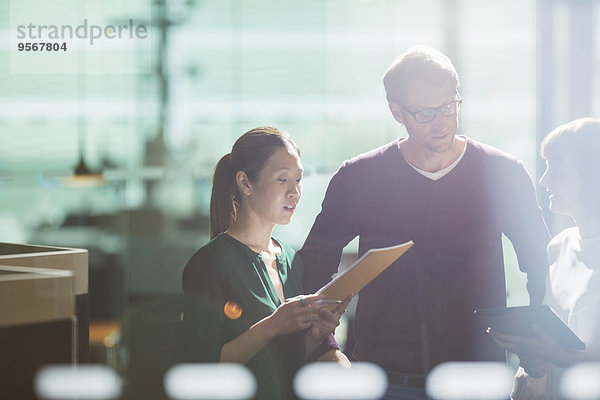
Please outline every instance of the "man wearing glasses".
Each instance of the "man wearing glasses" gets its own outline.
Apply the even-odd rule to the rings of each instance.
[[[406,130],[408,135],[343,163],[331,180],[319,213],[300,253],[305,265],[305,290],[312,293],[329,281],[338,268],[342,250],[354,237],[359,236],[359,257],[369,249],[389,246],[413,240],[416,245],[360,292],[354,320],[355,345],[352,354],[354,360],[374,362],[386,369],[391,384],[386,398],[424,398],[425,377],[432,367],[444,361],[505,360],[505,353],[486,336],[484,326],[478,326],[473,314],[474,309],[506,306],[506,292],[502,242],[502,233],[510,239],[517,253],[520,269],[527,274],[527,286],[532,303],[540,303],[543,297],[546,272],[545,248],[549,238],[536,198],[533,184],[522,163],[513,156],[464,136],[457,136],[458,116],[462,103],[458,93],[459,77],[452,63],[446,56],[431,48],[419,46],[409,49],[390,66],[383,79],[391,114]]]

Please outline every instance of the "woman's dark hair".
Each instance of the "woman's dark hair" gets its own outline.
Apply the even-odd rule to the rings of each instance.
[[[214,171],[210,207],[210,235],[211,239],[230,228],[237,215],[237,211],[240,205],[240,196],[236,181],[236,175],[238,171],[243,171],[251,182],[256,180],[270,157],[280,148],[287,148],[300,155],[300,150],[287,132],[273,127],[266,126],[252,129],[239,137],[232,147],[232,151],[221,158]]]

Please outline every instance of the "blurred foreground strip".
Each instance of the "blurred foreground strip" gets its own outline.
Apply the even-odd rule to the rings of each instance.
[[[300,369],[294,379],[294,389],[297,396],[302,399],[321,400],[332,400],[337,399],[342,400],[362,400],[379,399],[384,395],[387,385],[387,377],[384,371],[379,366],[370,363],[354,362],[351,368],[346,368],[334,363],[321,362],[309,364]]]
[[[41,368],[37,373],[34,379],[34,389],[36,394],[40,399],[51,400],[63,400],[67,399],[90,400],[106,400],[119,398],[122,390],[122,382],[118,375],[110,368],[102,365],[49,365]]]
[[[504,400],[510,398],[513,381],[513,373],[506,364],[494,362],[449,362],[440,364],[431,370],[427,377],[426,384],[426,391],[428,396],[433,399],[440,400]]]
[[[242,400],[252,398],[256,391],[256,380],[250,370],[242,365],[225,363],[203,363],[201,364],[181,364],[171,367],[166,373],[164,379],[165,392],[172,400],[200,400],[204,399],[219,400]]]
[[[600,363],[587,362],[574,365],[566,370],[563,374],[560,381],[560,391],[563,398],[570,400],[596,400],[600,399]]]

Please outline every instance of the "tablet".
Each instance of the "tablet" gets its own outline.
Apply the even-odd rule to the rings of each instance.
[[[531,326],[534,324],[540,327],[544,333],[554,339],[564,348],[570,350],[585,350],[585,344],[560,318],[548,305],[534,305],[530,306],[493,308],[475,310],[475,315],[488,327],[499,332],[513,335],[528,336],[535,336]]]

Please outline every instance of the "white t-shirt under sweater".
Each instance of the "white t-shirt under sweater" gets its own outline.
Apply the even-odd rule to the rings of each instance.
[[[549,265],[544,303],[550,306],[586,344],[586,351],[596,354],[600,361],[600,236],[581,239],[578,228],[574,227],[564,230],[552,239],[549,244],[547,250]],[[552,375],[552,394],[546,398],[559,398],[558,388],[561,374],[564,370],[560,368],[553,368]]]
[[[462,151],[458,158],[450,165],[447,167],[435,172],[429,172],[421,169],[417,167],[412,164],[402,155],[404,159],[411,167],[424,176],[434,181],[439,180],[453,170],[458,164],[462,159],[466,151],[467,146],[465,142]],[[464,136],[459,136],[464,139]]]

